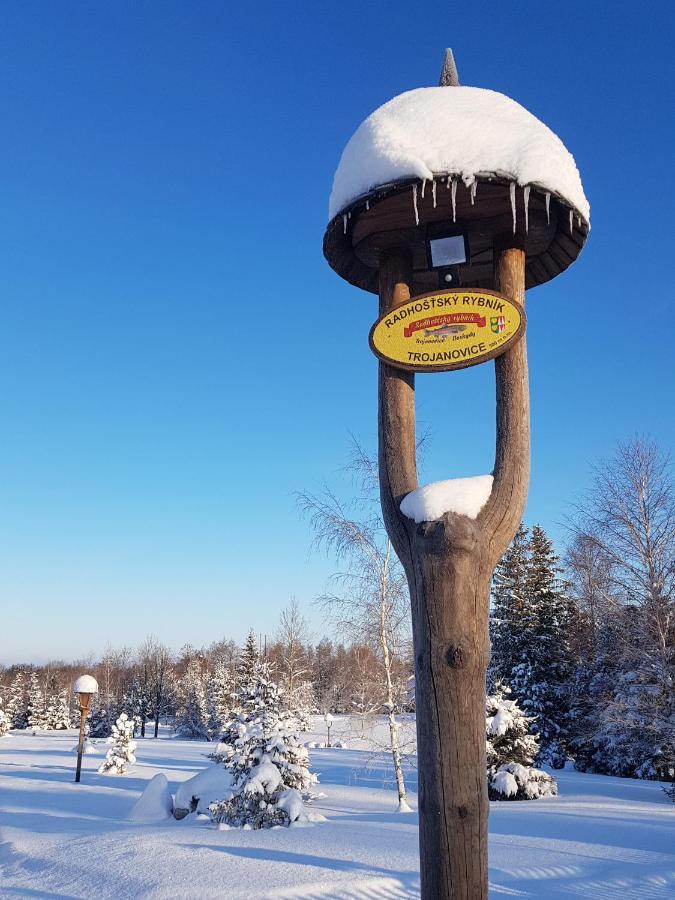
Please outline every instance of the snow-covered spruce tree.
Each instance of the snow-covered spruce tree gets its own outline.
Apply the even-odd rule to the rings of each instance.
[[[207,726],[209,737],[215,741],[220,740],[224,730],[231,720],[233,715],[233,710],[236,706],[236,694],[234,688],[234,680],[231,670],[222,662],[218,662],[208,679],[207,686],[206,700],[208,721]]]
[[[5,710],[11,724],[10,728],[21,729],[27,728],[28,723],[28,710],[26,694],[26,679],[24,670],[18,670],[14,676],[10,684],[8,697]]]
[[[219,758],[232,775],[234,789],[231,796],[209,806],[213,818],[217,823],[237,827],[247,826],[254,829],[290,824],[295,821],[307,821],[310,817],[304,807],[303,796],[318,779],[309,770],[308,750],[300,743],[296,731],[297,725],[292,716],[282,710],[279,689],[271,678],[268,664],[258,660],[253,667],[248,697],[244,700],[241,711],[226,730],[219,747]]]
[[[498,681],[492,694],[486,697],[486,743],[488,774],[488,792],[491,800],[528,800],[557,794],[557,786],[554,778],[541,770],[532,767],[539,750],[536,736],[528,732],[531,721],[522,711],[515,700],[509,699],[509,689]]]
[[[127,766],[136,762],[134,751],[137,745],[134,739],[134,721],[128,717],[126,713],[121,713],[112,729],[112,734],[107,741],[112,744],[107,753],[106,758],[99,767],[98,771],[102,774],[108,773],[123,774]]]
[[[0,698],[0,737],[2,737],[8,733],[11,727],[11,722],[10,718],[2,707],[2,701]]]
[[[289,710],[295,718],[297,722],[299,731],[304,732],[311,731],[312,727],[311,716],[317,712],[317,707],[314,687],[311,681],[307,680],[302,682],[296,687],[293,705],[289,706]]]
[[[136,722],[136,730],[140,732],[141,736],[145,737],[145,726],[148,719],[153,713],[152,698],[148,674],[146,670],[141,676],[137,673],[134,677],[129,688],[124,694],[122,700],[122,706]]]
[[[554,552],[552,542],[540,526],[534,525],[529,543],[529,562],[526,578],[526,595],[534,614],[533,631],[525,661],[527,674],[520,689],[515,671],[512,676],[512,687],[515,695],[529,699],[529,704],[523,698],[523,707],[528,714],[536,717],[535,722],[540,745],[537,761],[559,767],[565,764],[569,717],[569,684],[574,667],[571,639],[577,613],[573,600],[569,597],[559,564],[559,558]]]
[[[510,684],[512,670],[523,661],[524,622],[531,618],[526,611],[525,582],[528,564],[528,531],[522,522],[510,546],[503,555],[494,571],[492,590],[492,605],[490,621],[491,655],[488,673],[489,687],[500,681]]]
[[[45,707],[44,696],[40,684],[38,675],[36,671],[32,671],[29,678],[29,683],[27,693],[27,724],[29,728],[40,729],[45,726]]]
[[[94,696],[91,709],[87,719],[87,733],[89,737],[96,738],[107,738],[111,736],[116,718],[116,714],[113,700],[110,696],[98,694]]]
[[[529,540],[522,525],[513,543],[498,565],[493,586],[493,611],[491,625],[493,644],[493,658],[491,664],[491,683],[500,678],[511,688],[515,697],[526,713],[533,718],[532,728],[540,737],[539,762],[547,762],[558,768],[563,765],[566,757],[567,731],[569,716],[569,685],[575,665],[570,641],[576,615],[576,606],[567,595],[560,568],[550,540],[540,526],[533,526]]]
[[[614,643],[614,657],[608,676],[601,680],[597,675],[592,686],[600,693],[598,707],[593,719],[591,769],[608,774],[668,781],[675,781],[675,719],[672,683],[664,689],[659,669],[645,664],[645,647],[641,611],[637,607],[624,606],[615,613],[620,627]]]
[[[247,697],[250,693],[256,681],[257,664],[260,658],[256,636],[254,630],[250,629],[243,647],[239,655],[236,676],[236,692],[242,697]]]
[[[189,662],[184,674],[179,682],[179,699],[175,725],[175,732],[183,737],[201,740],[210,740],[208,728],[208,712],[200,664],[199,660],[195,658]]]
[[[65,730],[71,728],[70,707],[70,698],[67,690],[62,690],[55,694],[53,692],[49,699],[45,715],[45,722],[44,727],[53,730]]]

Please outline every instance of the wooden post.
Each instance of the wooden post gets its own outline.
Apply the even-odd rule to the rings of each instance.
[[[75,782],[79,784],[81,776],[81,769],[86,722],[90,703],[91,694],[79,694],[80,712],[80,722],[77,759]]]
[[[416,524],[399,511],[402,498],[417,487],[415,440],[414,375],[380,362],[379,371],[379,455],[381,503],[388,533],[407,574],[411,598],[415,663],[418,755],[421,891],[423,900],[479,900],[487,898],[487,832],[488,807],[485,747],[485,682],[489,651],[488,622],[489,590],[494,567],[512,539],[523,514],[529,477],[529,403],[525,335],[496,361],[497,443],[492,494],[476,520],[449,512],[436,521]],[[386,252],[379,262],[380,315],[387,313],[410,298],[411,268],[409,253],[404,249]],[[524,252],[510,241],[495,248],[495,289],[524,305]]]

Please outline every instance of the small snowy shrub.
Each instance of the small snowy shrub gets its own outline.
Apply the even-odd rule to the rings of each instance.
[[[508,698],[509,689],[499,683],[495,686],[495,693],[486,698],[486,750],[488,773],[488,792],[490,800],[526,800],[557,795],[557,786],[554,778],[541,770],[531,767],[539,748],[536,736],[528,733],[531,719],[523,714],[516,701]]]
[[[557,785],[555,779],[544,771],[516,763],[509,763],[489,772],[488,792],[490,800],[530,800],[557,795]]]
[[[514,762],[531,767],[538,752],[537,738],[528,732],[532,719],[524,714],[515,700],[509,699],[510,689],[501,683],[497,683],[494,693],[486,697],[486,736],[487,764],[489,769],[495,769],[501,764]]]
[[[116,774],[123,774],[128,764],[132,764],[136,762],[134,751],[137,745],[133,739],[134,731],[134,721],[128,718],[126,714],[122,712],[113,727],[111,736],[107,742],[113,744],[108,751],[105,759],[98,769],[99,773],[105,773],[112,772]]]

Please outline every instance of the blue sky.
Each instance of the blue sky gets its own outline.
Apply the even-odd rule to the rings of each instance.
[[[641,432],[672,449],[675,328],[672,294],[672,13],[670,3],[652,3],[638,20],[634,4],[449,3],[232,4],[156,2],[5,4],[0,14],[0,111],[2,117],[0,235],[0,595],[4,607],[0,662],[97,654],[108,644],[137,644],[149,631],[176,648],[256,630],[274,632],[280,609],[295,595],[319,634],[324,626],[310,604],[333,567],[327,559],[309,555],[309,533],[295,509],[293,492],[332,480],[347,456],[350,431],[367,447],[375,443],[376,362],[366,344],[377,301],[344,283],[329,269],[320,252],[331,182],[341,149],[364,116],[398,92],[437,82],[444,46],[454,46],[462,83],[494,88],[514,97],[556,131],[576,157],[590,204],[593,230],[582,256],[567,274],[527,294],[533,436],[532,484],[526,517],[562,540],[570,502],[588,485],[593,462],[611,453],[617,440]],[[494,453],[493,370],[489,363],[471,370],[418,378],[418,421],[433,437],[422,475],[425,480],[488,472]],[[255,328],[256,352],[240,340],[242,316]],[[600,323],[608,326],[604,342],[595,337]]]

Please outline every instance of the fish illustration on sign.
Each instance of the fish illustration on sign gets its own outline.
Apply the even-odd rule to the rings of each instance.
[[[466,330],[467,325],[444,325],[435,329],[424,329],[424,337],[440,337],[444,338],[450,335],[460,333]]]

